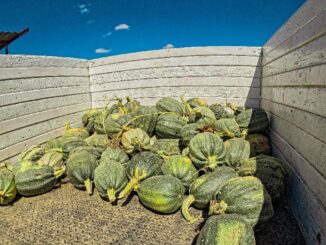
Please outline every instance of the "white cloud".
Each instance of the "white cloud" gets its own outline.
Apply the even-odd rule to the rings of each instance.
[[[88,8],[83,8],[81,9],[80,10],[81,15],[82,14],[89,13],[90,12]]]
[[[115,29],[116,31],[123,30],[129,30],[130,26],[129,28],[129,25],[125,24],[120,24],[116,26]]]
[[[101,54],[106,53],[108,53],[112,51],[109,49],[101,48],[97,48],[99,49],[95,49],[95,53]]]
[[[85,4],[82,4],[78,5],[79,10],[81,14],[89,13],[90,12],[89,7],[92,5],[89,3]]]
[[[109,32],[104,34],[103,33],[102,37],[105,38],[113,34],[111,33],[113,32]]]
[[[174,48],[174,45],[170,43],[166,45],[162,48],[165,49],[169,49]]]
[[[89,24],[95,23],[95,20],[90,20],[85,23]]]

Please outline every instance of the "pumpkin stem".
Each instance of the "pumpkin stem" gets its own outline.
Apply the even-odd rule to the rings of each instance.
[[[227,106],[235,112],[239,111],[238,110],[238,108],[234,105],[229,102],[226,102],[226,106]]]
[[[108,189],[107,191],[107,195],[110,202],[112,203],[116,201],[116,191],[113,189]]]
[[[92,195],[92,190],[93,192],[92,187],[92,183],[90,179],[88,179],[84,181],[84,183],[86,190],[89,195]]]
[[[240,133],[241,138],[245,139],[248,134],[248,129],[244,129],[241,133],[241,135]]]
[[[210,202],[209,211],[209,215],[217,214],[221,214],[225,212],[227,208],[227,204],[222,200],[219,202],[215,201],[217,200],[213,200]]]
[[[134,177],[128,182],[128,183],[124,189],[122,190],[118,196],[118,199],[121,199],[127,196],[135,189],[136,189],[139,184],[139,179]]]
[[[208,161],[207,165],[209,169],[215,169],[217,166],[217,157],[215,156],[210,156],[209,158],[208,156]]]
[[[185,199],[184,200],[182,204],[181,210],[184,217],[188,222],[192,223],[196,222],[199,218],[196,218],[192,217],[190,213],[189,214],[189,209],[193,202],[194,204],[195,200],[195,196],[194,195],[190,195]]]
[[[192,108],[191,107],[184,97],[185,96],[180,96],[180,98],[185,107],[185,111],[187,116],[190,116],[192,112]]]

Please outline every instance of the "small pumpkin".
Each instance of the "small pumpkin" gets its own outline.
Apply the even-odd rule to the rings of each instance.
[[[44,149],[46,151],[53,149],[57,149],[62,147],[61,142],[61,138],[55,138],[50,140],[45,144]]]
[[[197,106],[191,110],[191,114],[189,116],[189,122],[196,122],[200,119],[205,118],[216,119],[214,112],[207,107],[203,106]]]
[[[126,168],[127,174],[129,181],[126,187],[122,191],[119,196],[119,199],[123,198],[126,196],[138,186],[141,181],[152,176],[157,175],[161,173],[161,168],[163,161],[161,157],[157,154],[152,152],[141,152],[132,157]]]
[[[177,155],[181,154],[181,153],[179,145],[180,140],[178,139],[156,139],[156,137],[153,137],[151,140],[151,145],[152,143],[150,150],[153,152],[158,154],[162,156],[166,156]]]
[[[100,158],[100,164],[101,162],[114,161],[121,163],[119,164],[126,165],[129,161],[129,156],[121,149],[117,147],[109,146],[102,154]]]
[[[230,114],[226,111],[224,106],[220,104],[213,104],[209,106],[209,109],[213,111],[215,115],[216,119],[227,118],[229,118],[236,117],[232,114]]]
[[[63,135],[63,137],[79,137],[83,139],[87,138],[88,136],[89,138],[89,134],[88,131],[84,128],[71,128],[69,122],[67,122],[66,125],[66,130]]]
[[[151,177],[143,181],[136,190],[139,198],[142,204],[151,209],[158,212],[168,214],[173,213],[178,210],[181,206],[184,196],[185,189],[183,185],[180,180],[172,176],[168,175],[160,175]]]
[[[220,188],[224,185],[226,181],[234,177],[238,176],[234,169],[224,166],[218,168],[212,172],[207,173],[201,176],[192,182],[189,189],[189,196],[183,201],[182,208],[182,213],[186,220],[190,222],[194,222],[199,219],[191,216],[189,212],[189,208],[192,204],[197,208],[202,209],[207,207],[211,200],[213,200]]]
[[[215,215],[208,218],[205,223],[196,241],[196,245],[256,245],[255,238],[253,228],[249,225],[239,216],[235,214],[223,214],[221,215]]]
[[[131,97],[127,96],[126,98],[127,102],[122,106],[126,109],[126,113],[131,113],[135,112],[139,110],[141,106],[140,102],[136,100]]]
[[[86,141],[87,145],[97,147],[103,148],[107,148],[110,144],[108,137],[106,134],[99,134],[95,132],[94,134],[85,139],[85,143]]]
[[[119,139],[123,133],[129,129],[128,126],[129,121],[133,118],[132,117],[130,114],[114,113],[115,114],[111,114],[105,119],[104,124],[105,133],[112,139]]]
[[[53,168],[47,165],[39,165],[36,164],[28,166],[26,165],[18,170],[15,174],[15,180],[16,186],[18,193],[24,196],[32,196],[42,194],[52,190],[56,183],[57,183],[57,179],[54,172]]]
[[[90,109],[85,112],[82,117],[82,122],[84,126],[88,132],[89,134],[93,134],[95,131],[94,125],[95,123],[95,119],[99,116],[101,115],[102,111],[101,109]]]
[[[217,119],[215,126],[216,133],[221,137],[232,138],[236,137],[240,137],[241,135],[240,127],[239,126],[235,120],[236,119],[230,118],[222,118],[218,120]]]
[[[97,158],[95,159],[100,159],[101,157],[101,155],[104,150],[104,148],[92,146],[86,145],[84,146],[79,146],[75,148],[71,151],[70,150],[70,154],[74,153],[75,152],[81,151],[85,151],[89,153],[94,155]]]
[[[77,136],[72,136],[68,137],[62,137],[61,139],[61,143],[62,151],[64,155],[64,159],[67,159],[71,151],[80,146],[86,146],[87,144],[83,139]]]
[[[189,99],[188,98],[187,102],[192,108],[199,107],[197,106],[202,106],[206,107],[208,106],[207,101],[202,98],[198,97],[193,98]]]
[[[180,180],[184,186],[188,187],[198,176],[199,175],[198,171],[194,166],[189,158],[185,156],[179,155],[172,155],[174,156],[167,157],[164,162],[162,166],[162,173],[166,175],[170,175]]]
[[[139,128],[143,130],[150,136],[152,136],[154,132],[158,116],[158,112],[155,107],[143,106],[141,106],[137,112],[133,113],[133,122],[131,123],[131,127],[134,128]]]
[[[190,140],[189,147],[189,156],[195,166],[199,169],[204,168],[215,169],[218,165],[222,165],[224,160],[225,155],[225,151],[223,141],[220,137],[212,133],[204,132],[197,135]]]
[[[19,161],[27,160],[36,161],[41,158],[44,154],[44,148],[40,146],[36,145],[34,146],[32,146],[20,153],[18,160]]]
[[[175,99],[170,97],[162,97],[156,104],[156,109],[161,112],[174,112],[180,115],[183,115],[185,110],[184,105]]]
[[[94,172],[94,182],[95,186],[101,197],[108,199],[111,203],[116,201],[117,195],[126,185],[128,181],[125,168],[120,163],[113,160],[106,160],[101,162],[96,168]]]
[[[269,140],[265,135],[259,134],[249,134],[246,136],[246,140],[250,143],[250,156],[252,157],[260,155],[260,154],[269,155],[271,150],[271,146]]]
[[[273,215],[273,211],[271,209],[269,213],[265,212],[264,217],[261,217],[262,212],[264,206],[272,207],[272,204],[266,204],[266,201],[270,201],[270,197],[265,198],[265,196],[269,195],[265,190],[264,186],[258,178],[251,176],[244,177],[237,177],[229,179],[220,189],[217,195],[217,199],[211,202],[210,207],[210,214],[234,213],[240,216],[249,224],[255,226],[260,219],[266,220]]]
[[[90,127],[92,126],[93,127],[93,131],[98,133],[101,134],[105,134],[104,123],[108,116],[110,114],[108,109],[102,109],[99,114],[93,117],[95,118],[92,120],[92,124],[94,125],[90,125]]]
[[[146,132],[141,129],[137,128],[138,129],[131,129],[123,133],[121,139],[121,143],[126,153],[130,154],[136,151],[139,151],[150,148],[150,138]]]
[[[239,176],[254,176],[261,180],[273,200],[277,200],[284,194],[285,190],[286,175],[286,171],[283,165],[282,161],[277,158],[271,156],[262,155],[248,159],[242,161],[238,169]]]
[[[15,182],[15,178],[14,174],[5,166],[4,165],[0,166],[0,206],[9,204],[15,199],[17,192]]]
[[[70,181],[76,188],[81,189],[86,189],[86,190],[90,196],[91,195],[93,186],[94,171],[98,164],[97,160],[95,156],[95,155],[89,153],[85,151],[79,151],[71,154],[69,156],[66,163],[66,172],[67,176]]]
[[[62,176],[65,172],[65,167],[63,154],[64,153],[53,150],[45,153],[42,158],[37,161],[37,164],[42,165],[40,166],[47,165],[53,168],[55,175],[58,178]]]
[[[239,166],[241,161],[247,159],[249,159],[250,155],[250,146],[249,142],[242,138],[234,138],[228,140],[224,142],[225,152],[226,150],[225,160],[225,164],[228,166],[235,167]]]
[[[163,114],[158,117],[157,123],[155,129],[157,136],[161,138],[172,138],[180,139],[181,137],[180,132],[182,127],[187,124],[188,120],[188,119],[177,114],[171,113],[169,114]]]

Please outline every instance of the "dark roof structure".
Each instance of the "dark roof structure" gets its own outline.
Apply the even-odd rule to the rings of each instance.
[[[7,54],[9,54],[9,49],[8,47],[10,43],[11,43],[20,37],[29,32],[29,28],[26,28],[20,32],[0,32],[0,50],[4,48],[5,48],[6,55]]]

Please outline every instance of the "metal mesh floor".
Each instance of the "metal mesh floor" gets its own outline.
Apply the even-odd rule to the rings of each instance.
[[[170,215],[162,215],[154,213],[142,206],[139,202],[137,196],[133,196],[129,202],[125,205],[112,206],[109,202],[102,200],[96,192],[90,197],[85,192],[77,190],[70,184],[64,184],[46,194],[28,198],[22,197],[10,206],[0,207],[0,244],[85,244],[145,244],[192,244],[195,237],[198,232],[198,224],[188,224],[183,218],[180,212]],[[259,225],[256,229],[257,244],[304,244],[296,223],[290,213],[281,205],[281,209],[277,211],[272,221],[267,224]],[[193,214],[199,215],[199,211],[192,209]]]

